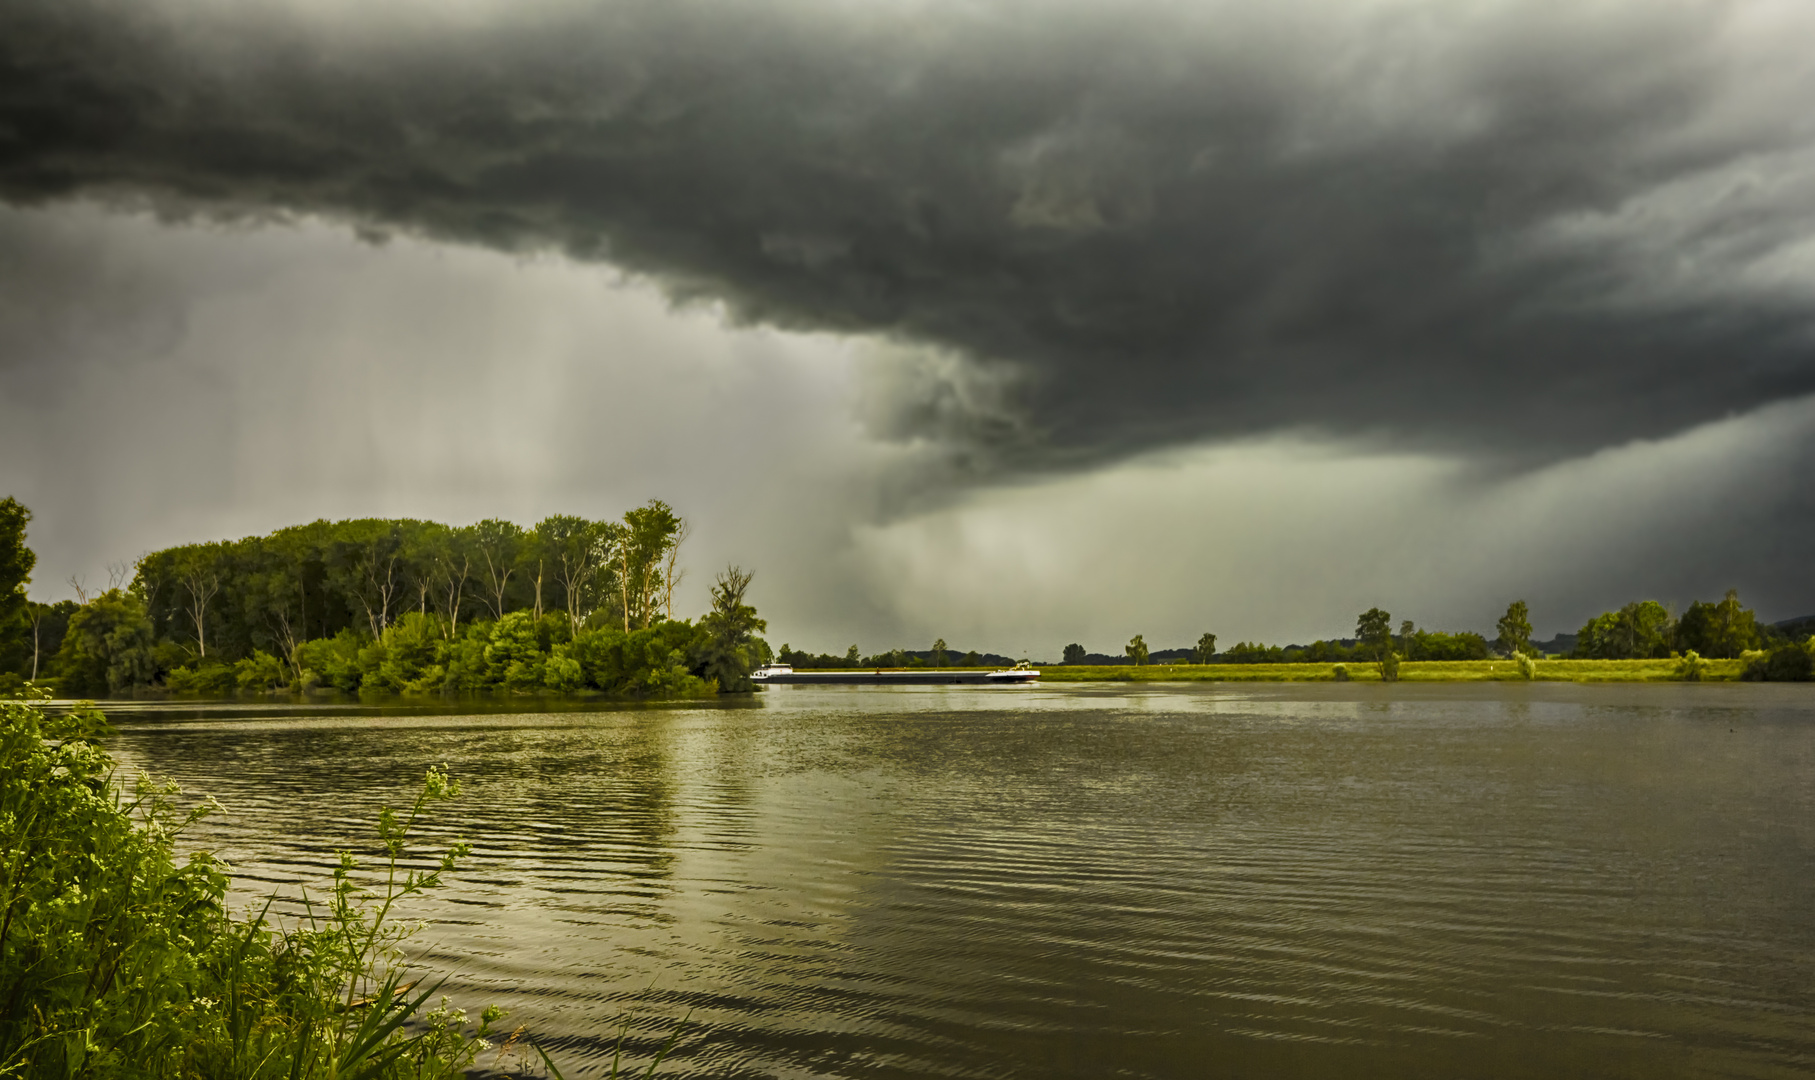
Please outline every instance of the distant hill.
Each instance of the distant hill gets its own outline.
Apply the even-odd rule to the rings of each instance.
[[[1792,638],[1801,638],[1815,633],[1815,615],[1807,615],[1780,621],[1772,624],[1773,628]]]

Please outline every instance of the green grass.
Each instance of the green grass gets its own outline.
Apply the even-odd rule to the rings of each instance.
[[[1284,682],[1335,681],[1335,665],[1328,663],[1150,665],[1138,666],[1042,666],[1040,682]],[[1645,682],[1678,681],[1678,660],[1541,660],[1536,662],[1536,680],[1562,682]],[[1481,661],[1403,661],[1400,667],[1400,682],[1525,682],[1518,664],[1511,660]],[[1701,676],[1703,681],[1737,681],[1744,666],[1741,660],[1709,660]],[[1344,663],[1352,682],[1381,682],[1378,668],[1370,662]]]

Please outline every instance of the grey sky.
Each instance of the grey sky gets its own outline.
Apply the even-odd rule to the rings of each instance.
[[[1037,4],[400,4],[380,15],[343,3],[13,0],[0,5],[0,434],[0,479],[37,511],[38,593],[151,546],[354,513],[529,519],[554,510],[606,514],[659,494],[696,520],[695,587],[725,558],[755,565],[776,636],[820,649],[916,642],[931,633],[1005,650],[1220,635],[1276,639],[1342,632],[1374,602],[1431,625],[1486,627],[1508,598],[1528,596],[1546,632],[1643,593],[1678,603],[1737,584],[1773,618],[1815,610],[1806,560],[1815,306],[1815,68],[1805,55],[1815,16],[1799,4],[1661,3]]]

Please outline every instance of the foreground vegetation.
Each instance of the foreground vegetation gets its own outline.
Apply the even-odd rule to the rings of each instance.
[[[457,1077],[472,1068],[501,1014],[489,1008],[475,1025],[445,1003],[431,1006],[437,988],[410,975],[402,951],[415,928],[397,921],[399,902],[437,886],[466,850],[464,845],[426,853],[411,842],[412,831],[431,804],[456,796],[458,788],[442,771],[431,771],[411,807],[382,813],[377,834],[384,854],[374,873],[343,852],[326,895],[308,899],[305,916],[285,926],[268,916],[269,908],[241,919],[228,913],[226,867],[204,853],[179,861],[174,848],[183,831],[209,809],[181,810],[176,789],[141,777],[127,791],[114,783],[113,762],[99,745],[106,721],[93,709],[49,717],[31,700],[0,701],[0,876],[0,1076],[22,1078],[173,1078],[390,1080]]]

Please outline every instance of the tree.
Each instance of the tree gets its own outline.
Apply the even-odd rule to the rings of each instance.
[[[154,638],[151,623],[136,596],[115,589],[102,593],[73,614],[58,657],[59,670],[65,679],[64,691],[71,693],[117,693],[148,684],[156,674],[156,663],[152,653]]]
[[[1512,603],[1497,623],[1498,645],[1509,655],[1531,652],[1530,640],[1532,632],[1527,604],[1522,599]]]
[[[1390,613],[1376,607],[1358,616],[1357,635],[1361,649],[1379,665],[1383,680],[1392,681],[1398,677],[1398,657],[1393,646]]]
[[[1202,634],[1193,650],[1193,661],[1198,664],[1209,664],[1216,653],[1216,642],[1217,638],[1215,634],[1206,632]]]
[[[673,620],[673,603],[674,591],[686,573],[678,564],[679,549],[691,533],[691,524],[680,518],[678,527],[673,533],[667,545],[662,580],[664,599],[664,619]]]
[[[406,582],[405,553],[405,530],[416,522],[368,519],[342,523],[341,536],[331,546],[328,556],[330,571],[340,589],[357,604],[365,616],[373,641],[381,637],[399,603]]]
[[[1740,605],[1737,590],[1729,590],[1723,600],[1717,603],[1693,602],[1685,612],[1676,629],[1675,640],[1678,648],[1696,651],[1704,657],[1735,658],[1745,651],[1757,647],[1759,636],[1755,614]]]
[[[947,658],[946,654],[947,644],[943,638],[939,638],[933,644],[931,651],[931,665],[937,667],[946,667]]]
[[[1081,644],[1073,643],[1065,646],[1063,653],[1063,663],[1068,664],[1080,664],[1084,662],[1087,656],[1087,651]]]
[[[9,496],[0,501],[0,649],[4,649],[23,629],[23,618],[28,602],[26,588],[36,561],[36,554],[26,543],[27,526],[33,516],[28,509]]]
[[[246,623],[258,623],[274,652],[294,668],[297,647],[307,638],[308,600],[305,577],[309,548],[298,544],[295,537],[279,533],[261,543],[251,540],[242,543],[246,550],[238,561],[244,574],[237,590]]]
[[[199,656],[206,657],[206,633],[208,604],[220,590],[221,580],[219,572],[223,545],[215,543],[192,545],[182,550],[176,568],[178,584],[186,594],[185,613],[189,618],[197,643]]]
[[[447,529],[432,539],[432,580],[436,605],[445,622],[447,639],[451,640],[456,637],[466,589],[471,582],[477,550],[477,526]]]
[[[1133,664],[1137,666],[1145,664],[1149,655],[1149,651],[1142,635],[1138,634],[1133,637],[1125,648],[1126,655],[1132,660]]]
[[[717,578],[711,591],[712,609],[699,621],[704,641],[695,657],[695,674],[716,680],[720,691],[729,693],[750,692],[755,688],[748,675],[759,663],[759,642],[754,635],[766,628],[766,623],[744,600],[754,574],[729,565]]]
[[[495,619],[502,619],[509,609],[507,600],[510,579],[516,571],[524,536],[523,529],[511,522],[499,519],[483,519],[474,526],[470,534],[478,566],[482,573],[481,582],[485,589],[484,598]]]
[[[859,646],[853,642],[849,647],[845,655],[845,660],[848,667],[856,668],[859,664],[860,658],[860,653]]]
[[[1648,600],[1629,603],[1615,612],[1606,612],[1588,621],[1579,632],[1575,652],[1577,657],[1603,659],[1637,659],[1668,656],[1673,629],[1668,611],[1659,602]]]
[[[1359,643],[1369,651],[1369,655],[1376,657],[1391,649],[1392,645],[1390,613],[1376,607],[1363,613],[1358,617],[1357,636]]]
[[[560,588],[563,603],[573,632],[578,633],[598,599],[604,570],[612,555],[609,543],[612,534],[599,524],[580,517],[557,515],[545,519],[536,526],[535,533],[541,559],[548,564],[554,581]]]
[[[685,523],[661,500],[651,500],[644,506],[627,512],[623,517],[623,530],[617,542],[619,583],[626,633],[633,621],[640,627],[647,627],[653,618],[656,598],[662,593],[663,562],[671,546],[676,544]]]

